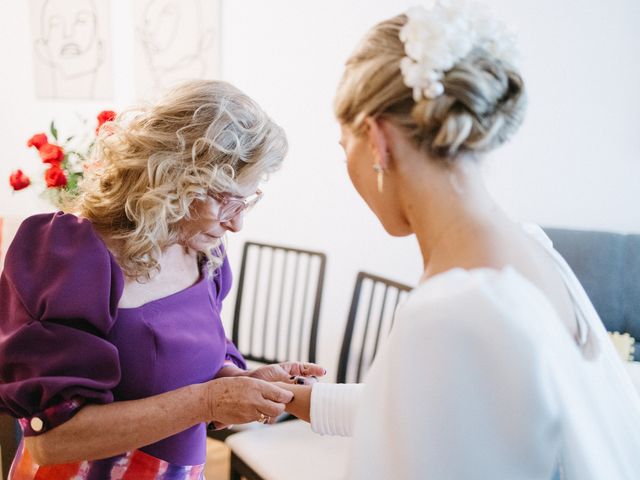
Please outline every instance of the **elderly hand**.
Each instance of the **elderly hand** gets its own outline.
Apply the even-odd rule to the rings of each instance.
[[[273,364],[259,367],[248,372],[249,377],[261,379],[270,382],[278,382],[293,383],[301,385],[316,383],[317,377],[326,375],[326,370],[318,365],[312,363],[290,362],[283,362],[285,363]]]
[[[218,428],[225,425],[239,424],[257,421],[268,424],[285,410],[285,405],[293,399],[293,394],[274,384],[259,379],[242,376],[218,378],[204,384],[206,391],[206,399],[211,420]]]

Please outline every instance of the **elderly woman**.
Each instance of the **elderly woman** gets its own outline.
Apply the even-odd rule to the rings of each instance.
[[[323,374],[318,366],[290,363],[246,371],[243,358],[225,336],[220,319],[221,304],[231,286],[231,271],[220,242],[226,231],[239,231],[245,214],[260,198],[259,182],[280,166],[288,147],[284,133],[255,102],[226,82],[194,81],[179,86],[154,105],[128,112],[102,127],[94,152],[96,169],[84,183],[81,195],[62,213],[36,215],[23,222],[8,252],[0,283],[0,410],[19,418],[25,437],[14,462],[10,479],[201,478],[205,456],[206,428],[259,420],[265,422],[281,413],[293,394],[265,380],[290,380],[290,376]]]
[[[447,0],[394,17],[373,27],[347,62],[335,103],[351,182],[391,236],[416,235],[421,252],[424,276],[397,313],[393,329],[367,375],[364,386],[342,385],[284,386],[295,392],[295,399],[287,408],[302,418],[310,419],[313,430],[326,434],[354,435],[348,479],[520,479],[629,480],[637,478],[640,471],[640,400],[595,311],[575,276],[540,228],[513,222],[486,192],[478,157],[504,143],[520,125],[525,110],[524,81],[511,62],[511,41],[496,22],[466,2]]]

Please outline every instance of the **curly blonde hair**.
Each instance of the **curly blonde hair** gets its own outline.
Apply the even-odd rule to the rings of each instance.
[[[372,28],[365,36],[348,60],[337,91],[334,106],[337,120],[357,132],[362,132],[365,117],[378,117],[385,118],[404,128],[417,147],[436,159],[452,161],[461,153],[486,152],[504,143],[519,127],[523,119],[526,106],[524,83],[519,73],[510,65],[499,60],[478,46],[443,75],[444,94],[435,99],[413,100],[412,89],[405,84],[400,68],[401,59],[405,56],[404,45],[399,37],[400,31],[407,21],[407,16],[402,14],[382,22]]]
[[[158,260],[163,249],[181,241],[181,223],[194,217],[193,203],[206,197],[211,191],[238,194],[242,187],[255,184],[279,168],[287,152],[287,140],[284,132],[253,100],[228,82],[199,80],[185,82],[170,91],[157,103],[131,109],[120,114],[115,121],[102,127],[92,153],[92,163],[97,166],[83,181],[80,194],[67,208],[92,222],[97,231],[116,245],[112,250],[125,275],[140,280],[148,280],[160,268]],[[210,275],[222,261],[218,252],[198,252],[208,259],[208,268]]]

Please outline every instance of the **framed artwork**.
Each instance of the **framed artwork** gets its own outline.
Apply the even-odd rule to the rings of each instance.
[[[145,98],[182,80],[197,78],[219,78],[220,72],[220,0],[134,0],[135,42],[135,70],[137,94],[139,98]]]
[[[110,0],[30,0],[30,10],[36,96],[40,98],[57,99],[110,99],[113,93],[110,28]]]

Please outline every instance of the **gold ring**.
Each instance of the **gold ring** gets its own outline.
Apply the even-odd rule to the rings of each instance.
[[[264,424],[268,422],[270,418],[270,417],[265,415],[262,413],[260,413],[260,416],[258,420],[259,423],[263,423]]]

